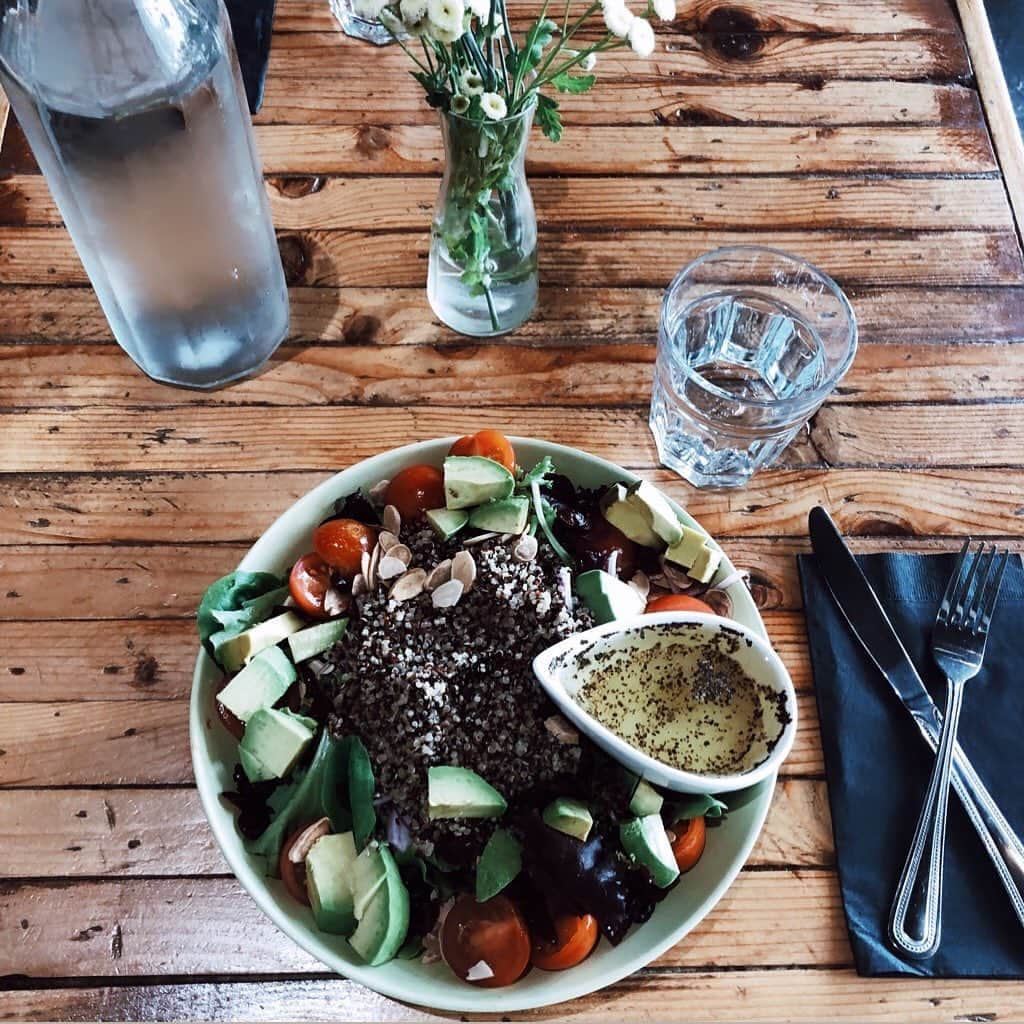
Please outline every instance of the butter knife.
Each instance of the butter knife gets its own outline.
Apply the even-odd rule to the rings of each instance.
[[[852,631],[913,718],[923,738],[933,752],[937,749],[942,723],[942,717],[873,590],[826,510],[819,506],[809,513],[809,530],[812,547],[824,580]],[[996,869],[1018,918],[1024,926],[1024,847],[984,786],[961,747],[957,744],[953,759],[952,785]]]

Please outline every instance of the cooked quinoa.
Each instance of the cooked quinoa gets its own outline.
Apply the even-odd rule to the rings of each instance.
[[[577,769],[581,748],[558,738],[543,723],[557,712],[537,684],[530,665],[537,652],[593,623],[585,606],[569,610],[559,582],[559,562],[543,543],[535,559],[524,563],[513,558],[513,540],[497,538],[469,548],[478,567],[475,584],[452,608],[435,608],[427,591],[401,604],[388,598],[386,586],[357,598],[358,616],[329,656],[335,711],[330,724],[335,735],[359,734],[375,769],[378,797],[393,803],[412,832],[422,842],[458,835],[470,841],[485,834],[481,823],[451,819],[431,822],[427,814],[426,783],[428,766],[459,765],[476,771],[512,803],[520,793]],[[413,552],[412,566],[430,569],[462,548],[455,542],[442,543],[427,529],[402,538]]]

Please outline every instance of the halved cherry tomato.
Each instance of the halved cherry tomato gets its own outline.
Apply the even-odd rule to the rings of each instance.
[[[581,567],[606,569],[613,554],[615,554],[616,573],[619,578],[629,580],[637,570],[637,551],[636,544],[622,532],[601,517],[595,520],[592,526],[575,541],[575,552],[582,562]]]
[[[535,942],[532,954],[532,963],[540,969],[550,971],[566,969],[577,965],[587,957],[596,945],[598,940],[598,923],[592,915],[575,916],[571,915],[563,915],[555,919],[554,924],[556,937],[554,941]]]
[[[218,717],[222,723],[235,739],[240,741],[244,735],[245,729],[245,724],[230,711],[215,697],[215,706]],[[231,676],[225,676],[218,688],[218,693],[225,688],[230,681]]]
[[[296,561],[291,571],[289,579],[289,589],[292,597],[301,610],[314,617],[326,617],[324,602],[327,593],[331,585],[330,566],[315,552],[303,556]]]
[[[308,822],[302,826],[290,835],[282,846],[279,858],[279,874],[286,889],[293,898],[304,905],[309,906],[310,902],[306,884],[306,868],[304,863],[295,863],[288,859],[288,855],[295,841],[308,826]]]
[[[313,540],[315,551],[327,565],[337,570],[346,578],[352,580],[361,570],[362,553],[371,551],[376,542],[376,530],[354,519],[334,519],[321,524],[314,533]]]
[[[496,430],[486,429],[474,434],[461,437],[452,446],[448,454],[458,456],[479,456],[488,458],[501,464],[511,472],[515,470],[515,455],[513,447],[505,435]]]
[[[670,831],[670,840],[673,853],[680,872],[686,872],[695,866],[704,852],[706,841],[706,828],[703,816],[687,820],[676,823]]]
[[[716,614],[715,610],[707,603],[695,597],[682,594],[667,594],[648,600],[645,611],[647,613],[675,611],[688,612],[698,612],[712,614]]]
[[[471,894],[465,893],[459,896],[444,920],[440,935],[440,949],[443,959],[460,979],[487,988],[500,987],[513,983],[524,973],[530,961],[531,943],[524,919],[514,904],[501,894],[481,903]]]
[[[420,464],[408,467],[392,478],[385,492],[385,503],[396,506],[403,519],[412,520],[424,511],[445,507],[443,473],[434,466]]]

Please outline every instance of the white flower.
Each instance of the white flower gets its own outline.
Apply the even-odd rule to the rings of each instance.
[[[457,94],[452,97],[450,104],[450,111],[457,115],[463,115],[468,112],[470,105],[470,99],[466,96],[461,94]]]
[[[418,26],[426,20],[428,4],[426,0],[401,0],[399,8],[402,21],[408,26]]]
[[[486,22],[490,14],[490,0],[467,0],[466,4],[470,11],[482,22]]]
[[[457,33],[456,38],[462,34],[465,9],[462,0],[428,0],[428,13],[432,28],[437,28],[446,33]]]
[[[357,15],[365,19],[371,20],[379,17],[386,4],[387,0],[353,0],[353,9]]]
[[[393,36],[399,37],[406,33],[408,29],[401,19],[394,14],[390,9],[385,8],[380,13],[379,17],[381,22]]]
[[[597,57],[595,53],[591,53],[586,56],[581,64],[582,69],[586,72],[593,71],[597,64]]]
[[[622,0],[608,0],[603,9],[603,18],[608,31],[620,38],[624,38],[629,34],[631,25],[635,19],[634,14],[627,8]]]
[[[459,91],[469,97],[481,95],[484,90],[484,85],[483,80],[479,74],[475,69],[470,68],[463,71],[460,75],[458,81],[458,85]]]
[[[507,116],[507,106],[504,98],[497,94],[492,92],[482,93],[480,100],[481,107],[485,115],[492,120],[501,120]]]
[[[434,22],[428,19],[426,30],[426,34],[438,42],[449,44],[454,42],[463,35],[463,30],[461,25],[456,29],[451,29],[438,25]]]
[[[651,0],[651,2],[654,12],[659,19],[663,21],[674,21],[677,13],[675,0]]]
[[[649,22],[642,18],[636,18],[630,23],[628,34],[629,42],[632,49],[636,54],[642,57],[649,57],[655,48],[655,38],[653,30]]]

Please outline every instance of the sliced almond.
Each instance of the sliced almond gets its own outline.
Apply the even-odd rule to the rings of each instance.
[[[495,532],[488,532],[466,539],[463,543],[464,547],[468,547],[480,544],[500,536]]]
[[[427,574],[424,569],[413,569],[398,578],[389,591],[389,597],[396,602],[401,602],[413,599],[423,592]]]
[[[579,745],[579,733],[562,715],[554,715],[545,720],[544,727],[561,743],[568,745]]]
[[[385,553],[389,551],[400,544],[399,538],[393,533],[383,529],[378,536],[378,542]]]
[[[539,545],[536,536],[529,534],[523,534],[517,542],[513,550],[513,558],[520,562],[529,562],[534,560],[538,554]]]
[[[368,493],[368,497],[374,504],[379,505],[384,504],[385,495],[391,480],[385,479],[379,482],[370,489]]]
[[[452,559],[446,559],[432,569],[426,579],[425,587],[428,591],[432,591],[442,584],[450,580],[452,571]]]
[[[430,595],[434,608],[449,608],[455,606],[463,594],[463,583],[454,578],[437,587]]]
[[[638,594],[642,600],[646,603],[650,592],[650,580],[647,575],[642,570],[638,570],[629,582],[629,584]]]
[[[299,834],[291,845],[288,852],[288,860],[293,863],[298,864],[304,863],[311,848],[318,839],[331,833],[331,823],[329,818],[324,817],[309,826]]]
[[[401,543],[391,548],[387,549],[386,553],[389,557],[397,559],[402,562],[408,567],[412,562],[413,556],[411,550],[405,545]]]
[[[465,550],[461,550],[453,557],[451,570],[452,582],[457,581],[461,584],[463,592],[467,592],[472,589],[476,579],[477,573],[476,563],[471,553]]]
[[[369,591],[372,592],[376,590],[378,579],[378,568],[381,556],[381,550],[379,545],[376,545],[370,555],[368,564],[364,569],[364,573]]]
[[[377,572],[380,579],[385,580],[393,579],[405,573],[408,567],[404,560],[394,557],[389,553],[381,557],[377,568]]]
[[[368,593],[368,589],[365,576],[361,572],[352,579],[351,592],[354,598]]]
[[[385,531],[397,536],[400,535],[401,523],[401,516],[397,508],[392,505],[386,505],[382,514],[382,523]]]

